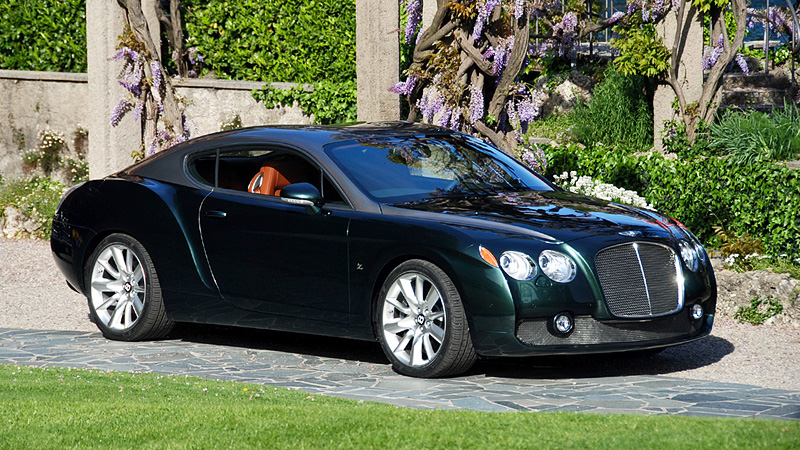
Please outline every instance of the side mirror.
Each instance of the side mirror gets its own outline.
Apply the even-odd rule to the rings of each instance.
[[[320,192],[316,187],[311,184],[303,182],[291,184],[282,189],[280,195],[281,200],[288,203],[305,206],[307,211],[311,214],[318,214],[321,210],[320,208],[324,205],[324,201]]]

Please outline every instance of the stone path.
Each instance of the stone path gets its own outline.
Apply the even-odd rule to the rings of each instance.
[[[83,332],[0,329],[0,363],[42,367],[64,367],[186,375],[215,379],[257,383],[298,389],[313,393],[420,408],[465,409],[485,411],[572,411],[602,413],[666,414],[800,420],[800,392],[769,389],[756,386],[681,379],[658,375],[625,375],[642,372],[643,359],[614,357],[610,363],[614,369],[595,370],[597,357],[571,357],[480,361],[467,375],[455,378],[431,380],[404,377],[393,373],[377,344],[265,331],[241,330],[213,327],[183,326],[167,341],[128,343],[105,340],[98,332]]]

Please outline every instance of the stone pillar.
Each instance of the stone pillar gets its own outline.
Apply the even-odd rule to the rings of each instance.
[[[399,81],[399,7],[397,1],[356,0],[356,45],[357,95],[358,121],[367,121],[399,120],[400,116],[400,103],[399,96],[388,91],[389,87]]]
[[[423,7],[422,14],[422,22],[423,26],[421,32],[425,29],[430,26],[437,11],[438,7],[437,4],[439,3],[435,0],[423,0],[422,7]]]
[[[118,101],[129,94],[117,81],[122,68],[122,63],[108,59],[115,54],[119,36],[123,31],[125,23],[122,9],[115,0],[87,0],[86,4],[88,75],[89,95],[86,101],[89,106],[89,148],[87,157],[89,165],[89,174],[92,179],[100,178],[120,170],[133,163],[132,152],[139,151],[142,143],[141,130],[141,122],[134,121],[132,113],[128,113],[115,128],[110,125],[110,116]],[[154,10],[156,0],[142,0],[142,7],[149,24],[152,35],[157,43],[160,33],[160,28]]]
[[[683,88],[688,102],[699,100],[702,92],[703,84],[703,71],[702,67],[703,47],[703,36],[702,15],[687,1],[687,6],[681,15],[681,21],[686,20],[687,14],[689,26],[684,32],[683,46],[678,49],[680,56],[679,78],[684,84]],[[657,87],[654,97],[654,150],[663,152],[661,133],[664,127],[662,122],[678,118],[671,105],[676,96],[671,87],[664,83],[660,83]],[[665,19],[657,25],[658,34],[663,37],[664,45],[671,51],[677,28],[677,16],[670,11]]]

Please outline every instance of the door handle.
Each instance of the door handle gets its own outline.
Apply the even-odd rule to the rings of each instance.
[[[208,211],[205,213],[205,217],[210,218],[225,218],[227,215],[227,213],[223,211],[211,210],[212,211]]]

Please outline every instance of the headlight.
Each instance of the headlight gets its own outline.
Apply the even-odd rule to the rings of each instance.
[[[686,241],[680,241],[679,245],[681,253],[681,257],[686,266],[693,272],[697,271],[699,267],[699,260],[698,255],[693,245]]]
[[[517,280],[523,281],[532,279],[536,274],[536,269],[531,257],[524,253],[513,251],[506,251],[501,256],[499,260],[499,264],[503,271],[511,277]]]
[[[693,244],[694,249],[700,261],[706,264],[709,262],[709,258],[707,253],[702,245],[697,241],[696,240]]]
[[[565,254],[559,252],[548,250],[544,250],[539,257],[539,265],[544,273],[553,281],[559,283],[567,283],[573,280],[576,275],[576,266],[573,260]]]

